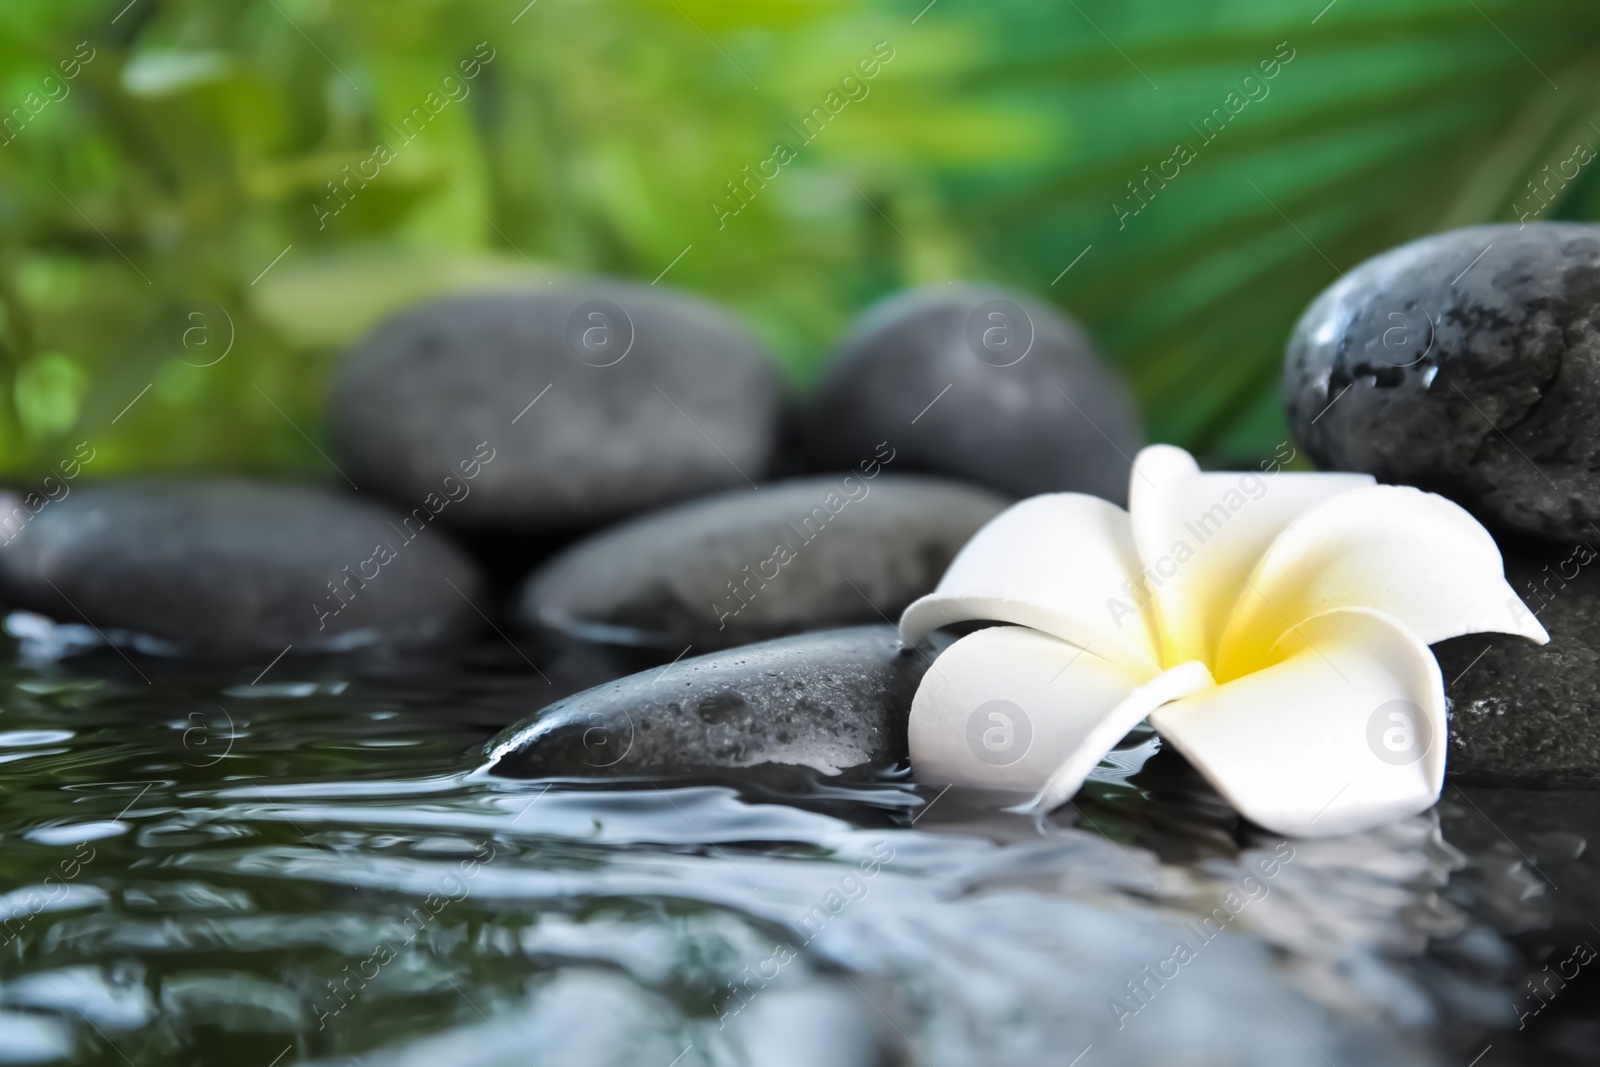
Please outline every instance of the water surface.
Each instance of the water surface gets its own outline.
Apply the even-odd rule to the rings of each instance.
[[[1145,732],[1111,755],[1074,803],[1045,820],[1000,813],[991,797],[918,788],[902,766],[836,780],[796,773],[728,781],[500,781],[477,773],[483,743],[501,728],[564,693],[644,665],[581,650],[487,645],[429,659],[370,656],[205,666],[105,650],[55,659],[7,640],[0,680],[0,1063],[135,1065],[358,1063],[411,1065],[994,1064],[1437,1064],[1589,1063],[1600,1057],[1600,963],[1577,965],[1584,943],[1600,949],[1600,872],[1590,846],[1600,826],[1596,793],[1449,788],[1437,809],[1377,832],[1329,842],[1288,841],[1241,823],[1199,777]]]

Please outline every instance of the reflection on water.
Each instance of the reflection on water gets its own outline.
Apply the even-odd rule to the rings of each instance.
[[[1000,813],[991,797],[916,788],[902,767],[844,780],[789,774],[731,782],[501,782],[476,772],[481,744],[501,727],[563,693],[637,667],[578,650],[534,650],[542,677],[504,648],[471,650],[450,661],[285,661],[252,685],[263,663],[230,669],[139,659],[148,683],[111,652],[59,662],[36,658],[0,673],[0,1063],[533,1065],[863,1064],[1464,1064],[1493,1044],[1482,1064],[1582,1062],[1597,1049],[1595,977],[1582,973],[1529,1000],[1527,977],[1563,965],[1586,938],[1600,947],[1600,872],[1587,845],[1600,821],[1594,794],[1451,789],[1436,810],[1365,836],[1292,843],[1243,825],[1180,759],[1143,732],[1112,754],[1074,804],[1045,820]]]

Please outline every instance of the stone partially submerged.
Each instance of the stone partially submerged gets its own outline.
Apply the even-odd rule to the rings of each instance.
[[[81,488],[43,508],[0,548],[0,590],[9,602],[65,623],[87,624],[108,636],[128,635],[142,647],[173,652],[225,656],[330,651],[370,644],[414,645],[461,635],[477,624],[478,577],[471,562],[438,531],[423,526],[420,519],[316,488],[228,479],[200,481],[137,481]]]
[[[1600,787],[1600,536],[1567,546],[1544,544],[1527,539],[1501,539],[1508,581],[1552,636],[1545,646],[1498,634],[1472,634],[1435,645],[1450,704],[1448,770],[1453,779],[1469,783],[1548,787]]]
[[[635,777],[708,774],[772,765],[803,766],[826,774],[903,759],[906,751],[906,725],[911,699],[938,646],[906,648],[892,626],[880,625],[799,635],[683,660],[604,684],[552,704],[488,744],[487,772],[506,777]]]

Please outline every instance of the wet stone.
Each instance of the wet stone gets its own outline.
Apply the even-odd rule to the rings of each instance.
[[[1475,227],[1425,238],[1366,261],[1322,294],[1303,315],[1287,347],[1284,393],[1290,428],[1320,467],[1370,472],[1383,481],[1414,485],[1451,497],[1492,525],[1561,539],[1600,537],[1600,369],[1600,227],[1572,222]]]
[[[1434,645],[1450,705],[1448,772],[1454,780],[1477,784],[1600,787],[1600,537],[1562,547],[1523,539],[1500,539],[1509,582],[1552,637],[1543,647],[1522,638],[1496,634],[1471,634]]]
[[[505,777],[631,777],[708,774],[774,765],[808,767],[826,774],[905,758],[906,727],[912,696],[939,645],[905,648],[892,626],[846,628],[793,636],[682,660],[605,684],[551,704],[488,744],[488,771]]]
[[[780,398],[778,378],[766,351],[730,315],[711,304],[677,292],[615,282],[562,284],[542,291],[446,298],[408,310],[380,324],[349,358],[333,393],[332,430],[340,461],[357,483],[410,503],[481,463],[472,491],[446,514],[452,524],[476,528],[557,529],[597,522],[761,477],[769,457]]]
[[[115,639],[120,633],[149,651],[227,656],[282,652],[292,643],[294,655],[378,644],[413,645],[450,638],[474,629],[480,619],[467,599],[481,595],[473,566],[443,533],[366,502],[310,487],[228,480],[136,481],[79,488],[17,524],[24,509],[8,509],[0,555],[0,589],[8,603],[65,623],[88,625]]]
[[[1100,360],[1082,329],[1056,308],[1022,294],[981,286],[938,286],[896,295],[868,309],[839,348],[818,390],[797,415],[796,439],[813,469],[852,466],[886,440],[899,451],[901,468],[945,474],[1020,497],[1054,491],[1082,491],[1124,502],[1132,457],[1142,441],[1138,420],[1124,387]]]
[[[894,619],[912,600],[931,591],[956,553],[979,528],[1008,504],[1007,498],[942,478],[885,473],[879,459],[868,459],[858,470],[733,491],[647,515],[595,535],[563,552],[530,577],[520,598],[523,621],[583,638],[680,650],[689,644],[701,652],[813,629]]]

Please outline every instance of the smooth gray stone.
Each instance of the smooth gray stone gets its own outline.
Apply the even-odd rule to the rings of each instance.
[[[478,527],[557,528],[609,519],[675,500],[761,478],[772,447],[781,394],[776,370],[762,346],[725,311],[686,294],[617,282],[586,282],[529,292],[446,298],[414,308],[381,323],[344,364],[332,400],[332,435],[341,461],[354,480],[412,506],[486,446],[494,452],[465,499],[445,516],[453,523]]]
[[[1508,581],[1550,634],[1552,642],[1542,647],[1518,636],[1473,633],[1433,645],[1445,682],[1450,711],[1448,770],[1452,778],[1471,783],[1555,787],[1600,787],[1600,536],[1578,545],[1558,546],[1522,539],[1501,539]]]
[[[1320,467],[1370,472],[1383,481],[1414,485],[1449,496],[1491,524],[1560,539],[1600,537],[1593,524],[1600,512],[1600,226],[1563,222],[1484,226],[1427,237],[1368,260],[1322,294],[1306,311],[1289,342],[1283,388],[1290,428]]]
[[[480,618],[466,598],[481,595],[475,568],[439,529],[401,525],[403,517],[365,501],[311,487],[229,480],[187,481],[145,480],[77,487],[24,522],[0,551],[0,587],[10,603],[67,623],[86,623],[103,631],[123,631],[151,650],[220,655],[278,653],[293,643],[293,655],[377,644],[409,645],[449,638],[475,628]],[[26,509],[7,511],[5,537]],[[393,553],[384,564],[374,551],[381,543]]]
[[[956,553],[980,527],[1008,505],[1006,497],[936,477],[888,474],[875,463],[865,472],[818,476],[725,493],[642,516],[592,536],[554,557],[527,580],[519,607],[523,621],[587,639],[679,649],[691,644],[701,652],[826,627],[894,619],[913,599],[932,591]]]
[[[1056,308],[1018,292],[966,284],[934,287],[897,294],[869,308],[840,346],[817,391],[797,414],[797,438],[813,469],[854,466],[884,441],[898,451],[897,468],[942,473],[1020,497],[1054,491],[1082,491],[1125,502],[1131,459],[1143,440],[1139,422],[1124,386],[1101,361],[1082,329]]]
[[[505,777],[628,777],[714,773],[772,764],[808,767],[826,773],[905,758],[909,706],[919,682],[942,643],[907,649],[891,626],[881,625],[798,635],[687,659],[610,682],[553,703],[488,743],[487,771]]]

